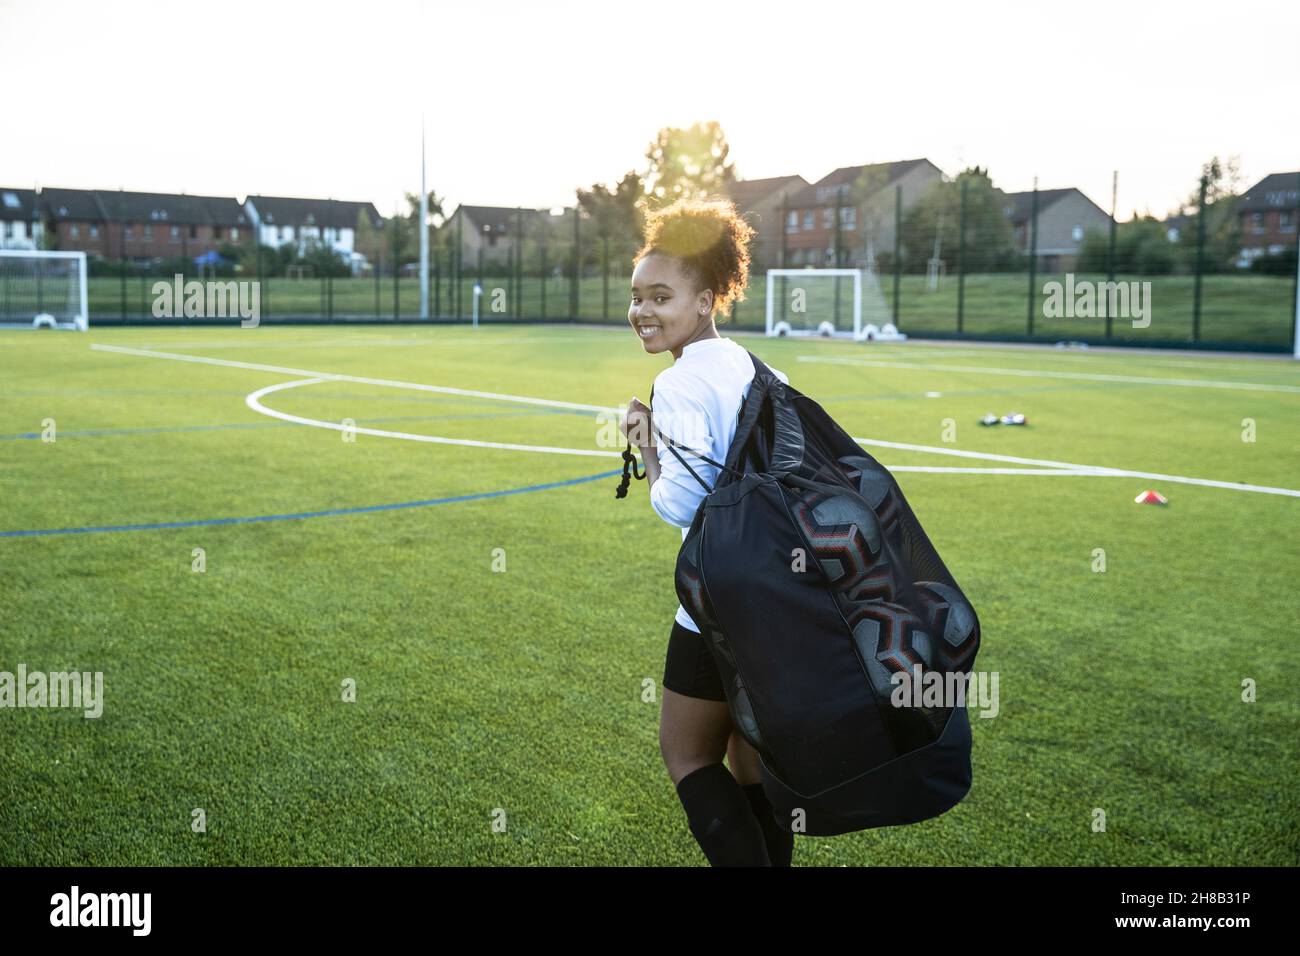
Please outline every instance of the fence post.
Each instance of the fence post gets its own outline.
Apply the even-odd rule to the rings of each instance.
[[[573,279],[570,294],[570,310],[573,321],[578,321],[580,309],[580,290],[579,286],[581,274],[580,218],[580,207],[575,202],[574,211],[574,237],[573,260]]]
[[[453,290],[453,297],[455,318],[460,318],[462,307],[462,290],[463,248],[463,205],[457,210],[456,247],[454,263]]]
[[[393,257],[392,266],[393,270],[394,302],[393,313],[394,321],[398,321],[400,317],[400,266],[401,258],[400,251],[401,247],[400,238],[400,215],[395,213],[393,221]]]
[[[966,223],[968,178],[963,177],[961,181],[959,215],[958,274],[957,335],[963,334],[964,316],[964,291],[965,269]]]
[[[546,238],[550,228],[549,219],[544,222],[541,236],[540,259],[541,285],[541,296],[540,307],[542,320],[546,320],[546,295],[548,282],[547,269],[547,247]]]
[[[1107,274],[1108,282],[1113,284],[1115,280],[1116,270],[1115,262],[1117,225],[1116,221],[1117,211],[1117,188],[1118,170],[1113,172],[1112,189],[1112,204],[1109,228],[1109,237],[1107,259]],[[1110,309],[1106,309],[1105,336],[1108,340],[1112,335],[1112,324],[1113,318]]]
[[[893,324],[898,327],[900,312],[899,298],[900,294],[901,268],[901,232],[902,210],[902,189],[901,184],[895,187],[895,223],[893,277],[893,307],[892,312]]]
[[[522,218],[522,207],[516,207],[515,216],[516,223],[515,236],[515,244],[517,251],[514,262],[515,274],[515,291],[513,300],[516,318],[522,318],[522,290],[524,278],[523,273],[524,240]]]
[[[380,316],[380,275],[382,263],[382,255],[379,249],[375,249],[374,275],[375,279],[374,286],[374,317],[377,321]]]
[[[1038,178],[1035,176],[1031,204],[1030,241],[1029,260],[1030,264],[1027,317],[1027,333],[1031,338],[1034,333],[1034,316],[1037,299],[1035,293],[1038,226]]]
[[[1293,286],[1293,304],[1295,316],[1295,325],[1293,355],[1296,359],[1300,359],[1300,238],[1298,238],[1296,246],[1297,258],[1297,271]],[[1300,180],[1297,185],[1300,186]]]
[[[1195,265],[1192,340],[1199,341],[1200,335],[1201,301],[1203,262],[1205,237],[1205,210],[1208,179],[1207,175],[1202,175],[1200,182],[1197,221],[1197,239]]]

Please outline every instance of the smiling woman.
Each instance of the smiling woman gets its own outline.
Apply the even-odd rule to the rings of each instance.
[[[628,319],[648,354],[671,353],[675,363],[655,377],[656,414],[634,397],[629,404],[623,430],[641,451],[653,509],[665,521],[686,531],[718,470],[709,462],[724,460],[737,426],[737,414],[752,383],[755,368],[746,349],[718,335],[714,315],[729,315],[732,303],[741,300],[748,280],[749,244],[755,232],[728,201],[681,200],[648,218],[644,244],[635,259]],[[757,752],[734,730],[722,679],[694,620],[679,606],[670,634],[664,672],[660,738],[662,756],[695,837],[712,865],[790,865],[793,835],[777,823],[761,786]],[[697,458],[693,468],[682,455]],[[667,439],[660,448],[655,435]]]

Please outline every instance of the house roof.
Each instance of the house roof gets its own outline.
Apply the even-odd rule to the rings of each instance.
[[[39,195],[39,207],[46,217],[54,220],[71,219],[85,221],[101,221],[105,219],[105,213],[93,190],[54,188],[41,188]]]
[[[1271,209],[1295,209],[1300,207],[1300,172],[1271,173],[1242,195],[1236,204],[1238,212],[1264,211]]]
[[[15,221],[24,220],[31,221],[40,217],[37,193],[33,190],[5,187],[0,187],[0,220]]]
[[[738,180],[727,183],[723,190],[724,194],[740,207],[755,204],[785,186],[800,184],[806,188],[809,184],[798,174],[750,180]]]
[[[102,190],[94,190],[107,222],[170,223],[192,225],[238,226],[246,224],[248,220],[234,197],[218,197],[182,194],[171,194]]]
[[[1004,215],[1014,224],[1026,222],[1031,219],[1034,191],[1004,193],[1003,206]],[[1053,205],[1072,193],[1076,193],[1094,206],[1103,217],[1109,215],[1075,187],[1057,189],[1038,190],[1038,211],[1040,215]]]
[[[525,220],[534,220],[550,217],[550,211],[528,208],[488,206],[463,204],[457,207],[456,212],[447,220],[448,224],[463,212],[467,220],[473,223],[478,229],[495,233],[499,235],[508,235],[513,231],[517,213]],[[565,207],[567,212],[572,207]]]
[[[837,194],[843,197],[850,186],[862,176],[878,176],[882,190],[910,172],[927,165],[939,173],[939,168],[925,158],[911,160],[840,167],[833,171],[811,185],[790,195],[789,200],[790,204],[811,205],[821,205],[832,201]]]
[[[246,198],[252,204],[262,222],[269,225],[290,226],[314,226],[334,228],[351,228],[356,226],[358,216],[363,213],[368,217],[372,225],[377,228],[382,225],[382,219],[372,202],[253,195]]]
[[[39,192],[39,206],[48,219],[117,222],[170,223],[192,225],[240,226],[247,223],[247,218],[235,197],[225,197],[104,190],[45,188]]]

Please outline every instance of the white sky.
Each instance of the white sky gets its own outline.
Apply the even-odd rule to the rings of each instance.
[[[454,203],[545,206],[573,203],[574,189],[644,168],[644,150],[661,126],[720,120],[742,178],[798,173],[812,182],[838,166],[927,156],[951,176],[966,164],[988,165],[997,185],[1009,190],[1076,185],[1109,209],[1111,170],[1120,170],[1120,218],[1145,208],[1162,215],[1193,189],[1203,160],[1239,153],[1246,186],[1270,172],[1300,169],[1299,2],[952,2],[663,2],[647,3],[364,0],[343,3],[0,0],[0,185],[135,189],[237,196],[258,193],[373,200],[385,215],[419,183],[419,111],[427,111],[429,185]]]

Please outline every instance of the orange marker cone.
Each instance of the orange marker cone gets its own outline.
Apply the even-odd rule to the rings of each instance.
[[[1135,499],[1135,503],[1144,504],[1151,504],[1166,505],[1168,502],[1166,498],[1157,491],[1151,489],[1142,491]]]

